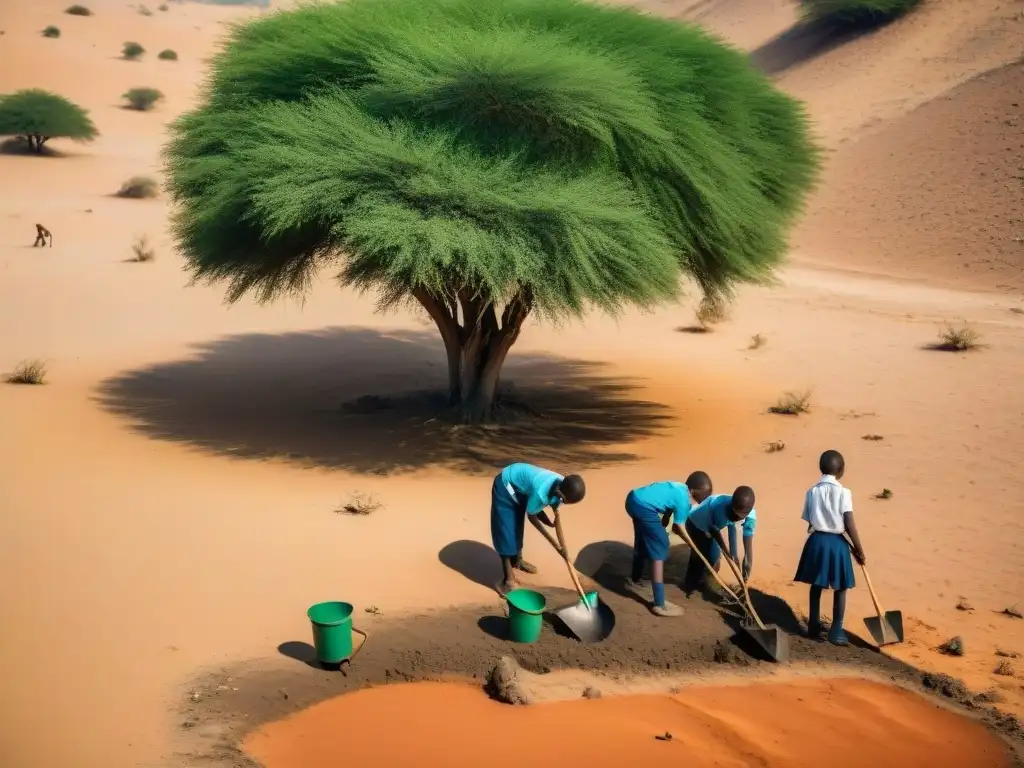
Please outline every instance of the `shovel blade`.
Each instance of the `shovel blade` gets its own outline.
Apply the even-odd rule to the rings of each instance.
[[[743,632],[751,638],[774,661],[778,663],[786,663],[789,659],[789,636],[774,625],[767,625],[763,630],[756,626],[743,626]]]
[[[903,619],[901,611],[886,611],[882,617],[877,616],[865,617],[864,622],[876,645],[881,646],[896,643],[902,643],[904,639]]]
[[[587,595],[587,600],[590,605],[581,601],[569,606],[556,610],[554,614],[576,638],[585,644],[601,642],[609,636],[614,628],[615,620],[614,614],[608,606],[598,600],[596,594],[592,593]]]

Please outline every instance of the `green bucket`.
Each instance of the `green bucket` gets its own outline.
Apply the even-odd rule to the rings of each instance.
[[[533,643],[537,641],[541,633],[543,622],[543,615],[546,605],[546,600],[543,595],[535,591],[527,589],[516,589],[509,592],[506,596],[509,607],[509,634],[512,641],[522,643]]]
[[[353,605],[343,602],[323,602],[308,608],[307,615],[312,625],[314,645],[318,659],[321,664],[330,665],[340,664],[351,656],[353,651],[352,622]]]

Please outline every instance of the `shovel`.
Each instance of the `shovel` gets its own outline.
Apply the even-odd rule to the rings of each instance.
[[[559,515],[556,511],[554,520],[557,537],[557,542],[546,529],[540,529],[545,537],[564,559],[576,590],[580,596],[580,600],[574,604],[554,611],[554,613],[570,632],[582,642],[586,644],[600,642],[608,637],[614,626],[614,615],[609,608],[600,602],[597,591],[587,593],[583,590],[575,569],[570,560],[564,538]]]
[[[681,527],[684,538],[692,553],[696,554],[724,591],[743,607],[744,606],[749,618],[753,620],[756,626],[748,626],[746,621],[741,626],[741,630],[762,648],[773,661],[780,663],[788,662],[789,654],[788,636],[775,625],[765,625],[754,609],[744,582],[732,559],[723,552],[722,557],[726,560],[743,589],[743,603],[739,598],[724,582],[699,549],[695,546],[685,528]]]
[[[866,567],[862,565],[862,569],[868,589],[878,615],[864,618],[864,622],[876,645],[881,646],[896,643],[903,643],[904,637],[902,611],[884,611],[876,595]]]

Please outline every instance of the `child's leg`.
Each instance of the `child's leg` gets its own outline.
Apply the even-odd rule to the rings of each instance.
[[[513,564],[516,569],[528,574],[533,574],[537,573],[537,568],[533,565],[523,559],[522,554],[526,513],[525,507],[521,505],[517,505],[515,516],[515,532],[517,548],[517,554]]]
[[[503,588],[507,590],[516,587],[516,581],[514,571],[514,563],[515,557],[509,556],[501,556],[502,567],[503,571]]]
[[[837,645],[848,645],[848,640],[843,629],[843,624],[845,616],[847,589],[834,591],[833,604],[833,612],[832,623],[829,635],[830,642]]]
[[[633,518],[634,538],[634,543],[632,564],[631,571],[631,579],[634,584],[642,582],[643,578],[643,572],[647,557],[643,539],[644,533],[641,524],[637,519]]]
[[[664,607],[665,603],[664,576],[664,560],[656,560],[652,562],[652,581],[653,603],[654,607]]]
[[[813,639],[819,639],[821,634],[820,608],[822,588],[817,586],[812,585],[810,588],[809,609],[808,630],[808,636]]]

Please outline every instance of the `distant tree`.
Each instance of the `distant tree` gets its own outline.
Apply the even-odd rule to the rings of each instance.
[[[82,5],[74,4],[65,9],[65,13],[70,15],[85,16],[91,16],[92,12],[89,8]]]
[[[800,0],[805,17],[816,20],[828,20],[851,26],[877,25],[886,23],[906,13],[920,4],[921,0]]]
[[[178,55],[174,50],[170,49],[166,49],[161,51],[158,55],[158,59],[162,60],[175,61],[178,59]]]
[[[136,60],[145,53],[145,49],[138,42],[125,42],[122,51],[122,58],[129,60]]]
[[[728,296],[734,283],[767,278],[786,253],[786,232],[815,176],[818,160],[801,106],[772,86],[745,57],[699,29],[630,10],[567,0],[350,0],[281,13],[236,29],[212,65],[212,84],[203,104],[177,121],[167,153],[170,190],[177,203],[175,234],[195,279],[227,282],[229,301],[251,292],[264,302],[284,292],[303,292],[318,269],[337,264],[341,284],[376,293],[382,309],[413,301],[435,321],[447,351],[450,401],[470,424],[491,418],[503,362],[531,313],[552,318],[579,316],[590,306],[614,313],[629,305],[647,308],[677,297],[682,277],[694,278],[708,297]]]
[[[60,28],[50,25],[43,30],[42,35],[48,38],[59,38],[61,34]]]
[[[131,89],[121,96],[128,102],[129,108],[141,111],[147,111],[153,108],[157,102],[163,99],[163,93],[157,89],[148,87],[139,87]]]
[[[98,134],[96,127],[83,109],[62,96],[39,89],[28,89],[0,97],[0,136],[13,136],[25,140],[33,152],[42,153],[44,144],[51,138],[69,138],[76,141],[84,142],[93,140]]]

